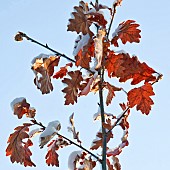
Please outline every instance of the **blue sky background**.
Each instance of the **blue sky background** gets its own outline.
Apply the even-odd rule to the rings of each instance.
[[[64,88],[61,82],[54,80],[54,90],[51,94],[42,96],[33,83],[34,75],[30,68],[32,59],[41,53],[51,54],[50,52],[42,48],[27,41],[19,43],[14,41],[14,36],[18,31],[22,31],[41,42],[46,43],[51,47],[71,57],[75,38],[77,37],[75,33],[67,32],[67,23],[74,6],[78,4],[78,1],[74,1],[36,0],[5,0],[1,2],[0,9],[0,55],[1,63],[0,70],[1,76],[0,85],[0,112],[1,116],[0,125],[1,132],[0,149],[0,168],[10,170],[26,169],[18,164],[12,164],[7,156],[5,156],[6,142],[10,133],[12,133],[14,128],[29,120],[25,118],[18,120],[12,113],[10,106],[10,102],[17,97],[25,97],[30,104],[37,109],[36,119],[47,125],[49,121],[56,120],[60,120],[62,126],[61,133],[71,138],[71,134],[67,133],[68,118],[71,113],[75,111],[75,120],[77,129],[80,131],[80,138],[84,141],[83,145],[88,148],[95,137],[96,132],[99,128],[99,122],[93,123],[93,115],[97,110],[98,95],[91,94],[86,97],[80,98],[77,105],[64,107],[64,103],[63,94],[59,91]],[[152,169],[157,170],[170,168],[170,142],[169,127],[170,115],[169,111],[170,101],[170,92],[169,88],[170,76],[170,60],[169,53],[170,45],[169,40],[170,36],[170,3],[168,0],[162,1],[150,1],[144,0],[140,1],[130,0],[124,0],[121,7],[117,8],[117,13],[113,24],[112,33],[119,23],[128,19],[135,19],[140,25],[142,38],[140,44],[128,44],[119,48],[127,51],[138,56],[141,61],[145,61],[150,66],[164,75],[163,80],[153,86],[156,94],[153,98],[155,103],[149,116],[145,116],[133,109],[129,120],[130,124],[129,135],[129,139],[130,145],[124,149],[122,154],[119,157],[123,170],[148,170]],[[53,169],[46,165],[44,159],[46,152],[46,148],[40,150],[38,146],[38,136],[34,140],[34,147],[30,147],[33,153],[32,160],[38,166],[33,169]],[[61,149],[60,154],[60,158],[61,166],[57,169],[62,170],[67,169],[67,157],[72,150],[80,150],[74,146],[70,148]],[[114,99],[110,107],[106,108],[106,112],[116,113],[120,113],[121,109],[113,105],[126,97],[121,93],[118,97]],[[112,142],[114,148],[119,141],[117,140],[121,137],[119,129],[115,130],[115,141]],[[107,5],[111,5],[113,1],[100,1]],[[128,89],[129,87],[129,80],[126,85],[122,85]],[[66,63],[63,58],[62,63]]]

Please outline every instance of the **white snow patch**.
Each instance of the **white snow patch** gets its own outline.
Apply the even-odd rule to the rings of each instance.
[[[75,159],[77,156],[78,154],[79,156],[83,153],[82,152],[81,150],[77,151],[73,151],[70,155],[68,159],[68,170],[74,170],[74,163]]]
[[[76,56],[81,49],[83,49],[84,46],[87,45],[90,38],[90,35],[88,34],[84,35],[79,35],[75,41],[76,42],[75,45],[73,53],[74,56]]]

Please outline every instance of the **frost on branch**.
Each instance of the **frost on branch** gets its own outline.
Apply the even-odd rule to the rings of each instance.
[[[48,147],[48,151],[45,157],[47,165],[50,166],[50,165],[53,166],[59,167],[59,162],[58,158],[59,156],[57,152],[58,149],[59,151],[59,149],[67,146],[70,145],[68,142],[61,137],[57,138],[56,140],[54,140],[50,143],[49,143],[47,147]]]
[[[35,116],[35,112],[37,111],[33,108],[29,106],[31,105],[28,103],[27,102],[25,98],[21,97],[19,98],[14,99],[11,103],[11,107],[14,112],[15,113],[13,114],[18,116],[18,119],[21,119],[22,118],[24,114],[29,118],[34,118]]]
[[[40,141],[40,148],[43,148],[44,146],[45,145],[56,135],[61,128],[61,125],[59,121],[51,121],[53,122],[49,122],[47,127],[45,129],[41,134],[39,139]]]
[[[6,149],[6,156],[10,156],[11,161],[12,163],[16,162],[22,164],[26,167],[27,166],[36,166],[31,160],[31,158],[30,158],[32,154],[29,148],[29,147],[33,145],[32,141],[29,138],[29,136],[27,132],[29,131],[29,127],[33,124],[26,123],[22,125],[24,126],[19,126],[14,129],[16,131],[10,135],[8,139],[7,143],[9,143]],[[27,142],[26,140],[27,138]]]
[[[43,93],[41,94],[46,94],[53,90],[53,86],[51,82],[51,76],[53,75],[54,69],[55,66],[59,66],[58,65],[60,58],[55,56],[46,55],[44,54],[40,54],[39,56],[33,59],[32,64],[32,69],[35,74],[34,84],[38,87],[37,88]]]
[[[115,31],[112,36],[114,38],[111,41],[112,45],[113,43],[115,47],[119,47],[118,43],[118,39],[121,39],[122,43],[125,44],[128,42],[132,43],[134,42],[139,43],[140,41],[141,36],[140,35],[141,30],[137,29],[138,26],[139,28],[139,24],[136,24],[134,20],[128,20],[126,21],[125,21],[119,24],[118,28]]]

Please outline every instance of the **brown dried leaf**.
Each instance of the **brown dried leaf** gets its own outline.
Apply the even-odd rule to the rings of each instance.
[[[74,71],[68,72],[68,74],[71,78],[72,79],[67,78],[63,78],[65,79],[61,81],[66,84],[67,84],[67,88],[66,86],[62,91],[64,93],[66,93],[65,98],[66,98],[65,103],[65,105],[74,104],[74,102],[77,102],[78,92],[78,91],[81,87],[80,83],[81,83],[82,80],[83,82],[82,73],[78,70],[76,71]]]
[[[31,160],[30,158],[32,154],[29,148],[29,147],[33,145],[33,144],[29,138],[29,135],[27,133],[29,130],[29,126],[33,125],[32,124],[26,123],[22,125],[24,126],[19,126],[14,129],[16,131],[10,135],[8,139],[7,143],[9,143],[6,149],[6,156],[10,156],[11,161],[12,163],[16,162],[24,165],[25,166],[36,166]],[[24,140],[27,139],[25,138],[28,138],[27,142],[22,141]]]
[[[35,117],[35,112],[37,111],[33,108],[31,108],[29,102],[28,104],[25,98],[24,98],[21,100],[17,102],[16,100],[17,100],[17,97],[16,99],[15,98],[11,104],[13,108],[14,114],[15,115],[19,116],[18,117],[18,119],[21,119],[25,113],[26,117],[33,118]]]
[[[59,66],[58,65],[60,58],[55,56],[49,56],[49,58],[45,57],[47,58],[36,58],[34,64],[33,62],[32,70],[34,71],[35,75],[34,83],[37,87],[37,88],[41,90],[42,94],[46,94],[53,90],[53,87],[51,81],[51,76],[53,75],[54,69],[55,66]],[[42,76],[38,77],[39,73]]]

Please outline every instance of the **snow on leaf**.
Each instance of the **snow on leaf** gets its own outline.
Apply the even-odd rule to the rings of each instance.
[[[36,136],[36,135],[41,133],[43,131],[39,128],[35,128],[37,129],[33,129],[33,130],[29,132],[29,138],[32,138]]]
[[[117,47],[119,46],[117,41],[119,40],[117,39],[121,39],[122,43],[125,44],[128,42],[132,43],[134,42],[139,43],[140,41],[141,36],[140,35],[141,30],[137,29],[138,26],[139,28],[139,24],[136,24],[134,20],[128,20],[126,21],[125,21],[119,24],[118,28],[116,30],[113,34],[113,39],[111,41],[112,44],[115,44],[113,45]]]
[[[78,34],[81,33],[84,35],[86,35],[88,33],[92,34],[91,33],[90,29],[89,29],[91,25],[91,23],[92,22],[88,21],[88,15],[86,15],[87,11],[88,11],[88,7],[87,4],[86,4],[82,1],[81,0],[79,6],[75,6],[74,9],[75,12],[72,12],[72,14],[73,18],[69,19],[69,22],[67,31],[76,31]]]
[[[68,72],[68,74],[71,78],[72,79],[66,78],[65,78],[61,81],[66,84],[67,84],[67,88],[66,86],[62,91],[63,93],[67,93],[65,95],[65,105],[74,104],[74,102],[77,102],[78,92],[78,91],[81,87],[80,83],[81,83],[82,80],[83,82],[82,73],[78,70],[76,71],[72,71]]]
[[[83,151],[74,151],[69,155],[68,162],[68,169],[71,170],[75,170],[76,166],[76,158],[81,156],[82,152]]]
[[[73,138],[77,140],[77,142],[81,144],[81,142],[79,138],[79,132],[76,131],[74,124],[74,113],[72,113],[72,114],[69,118],[70,123],[71,127],[68,127],[68,129],[71,133],[72,131],[73,137]]]
[[[91,37],[87,40],[89,41],[86,40],[87,41],[85,42],[81,42],[84,41],[84,40],[88,38],[87,37],[85,38],[81,37],[83,38],[79,41],[77,43],[75,46],[76,51],[75,55],[76,53],[75,57],[76,61],[76,66],[80,66],[84,68],[88,68],[90,67],[91,57],[95,56],[94,55],[94,42]]]
[[[61,128],[61,126],[60,122],[56,120],[56,121],[49,122],[47,127],[45,129],[41,134],[39,138],[40,142],[40,148],[43,148],[44,146],[45,145],[56,135]]]
[[[148,115],[149,114],[151,109],[151,105],[155,104],[154,103],[152,99],[149,97],[151,96],[155,95],[154,94],[152,86],[150,83],[145,83],[143,86],[136,88],[133,89],[128,92],[128,98],[129,104],[131,108],[135,106],[136,105],[137,110],[139,110],[144,114]]]
[[[58,65],[60,58],[55,56],[50,56],[42,54],[39,55],[39,56],[33,59],[32,64],[32,69],[35,74],[34,84],[38,87],[37,88],[41,90],[42,94],[46,94],[53,90],[53,87],[51,81],[51,76],[53,75],[54,69],[55,66],[59,66]]]
[[[103,56],[103,39],[105,35],[106,32],[103,30],[98,30],[98,32],[97,36],[94,40],[95,48],[95,57],[97,61],[97,64],[95,68],[96,70],[100,68],[101,68],[102,64],[101,66],[102,62]]]
[[[97,113],[96,112],[93,116],[94,121],[99,120],[101,120],[101,110],[99,105]],[[113,114],[109,113],[104,112],[106,113],[104,113],[105,119],[112,118],[110,119],[115,119],[116,118]]]
[[[10,135],[7,142],[8,144],[7,148],[6,149],[6,156],[10,156],[11,161],[12,163],[16,162],[22,164],[26,167],[27,166],[36,166],[31,160],[30,158],[32,154],[29,148],[29,147],[33,145],[33,144],[29,138],[29,136],[27,132],[29,131],[29,126],[33,125],[32,124],[26,123],[22,125],[24,126],[19,126],[14,129],[15,131],[14,133],[10,134]],[[25,141],[24,143],[25,139],[29,139],[26,142]]]
[[[110,105],[113,98],[115,95],[115,91],[121,91],[121,88],[116,87],[107,82],[105,82],[106,87],[105,85],[106,89],[108,89],[108,94],[106,98],[106,104],[108,107],[109,103]]]
[[[29,103],[27,103],[26,99],[22,97],[21,98],[17,98],[12,101],[11,104],[12,110],[14,111],[14,115],[17,115],[19,120],[20,119],[22,118],[25,113],[26,117],[33,118],[35,117],[35,112],[37,111],[33,108],[31,108]]]
[[[60,69],[57,73],[56,71],[55,75],[52,77],[58,79],[60,78],[61,79],[65,76],[66,76],[68,71],[68,67],[72,67],[74,65],[72,63],[68,63],[67,65],[66,63],[66,66],[60,68]]]

